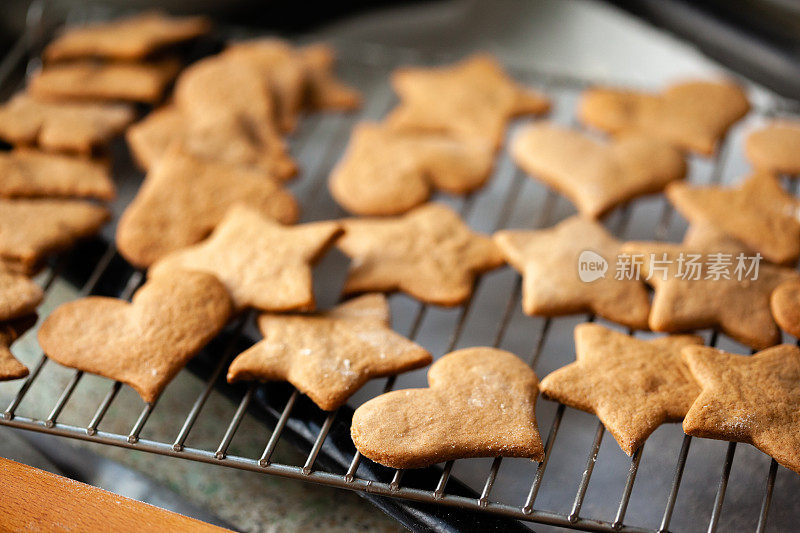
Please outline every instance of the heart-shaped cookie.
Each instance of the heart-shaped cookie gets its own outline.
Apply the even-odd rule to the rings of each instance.
[[[38,333],[38,340],[44,352],[52,359],[66,366],[118,380],[133,387],[147,403],[154,401],[169,382],[178,372],[225,324],[232,311],[232,304],[225,286],[211,274],[189,271],[176,271],[168,275],[159,276],[148,281],[134,296],[131,303],[108,297],[88,297],[62,305],[45,320]]]
[[[542,460],[544,452],[535,416],[535,403],[538,392],[538,380],[533,370],[510,352],[486,347],[459,350],[443,356],[430,367],[428,374],[430,388],[398,390],[381,395],[360,406],[354,413],[351,428],[351,435],[356,448],[365,456],[383,465],[395,468],[417,468],[459,458],[509,456]]]
[[[578,112],[580,120],[585,124],[612,134],[629,133],[641,133],[670,143],[679,148],[705,155],[711,155],[729,128],[749,111],[750,106],[743,89],[729,81],[688,81],[675,84],[660,93],[654,93],[608,88],[593,88],[584,92]]]
[[[426,201],[434,188],[454,194],[465,194],[482,186],[491,175],[495,151],[491,144],[479,138],[459,139],[448,135],[428,132],[404,132],[371,122],[362,122],[354,129],[346,154],[330,175],[329,188],[335,200],[348,211],[362,215],[386,215],[401,214]]]
[[[665,141],[638,134],[631,134],[606,142],[598,141],[576,129],[572,129],[549,123],[534,123],[523,128],[515,135],[510,151],[515,162],[532,177],[541,181],[570,199],[582,215],[593,218],[598,218],[620,204],[640,196],[660,192],[670,183],[685,178],[686,166],[682,154]]]
[[[295,222],[298,215],[298,206],[292,195],[269,176],[249,168],[198,158],[177,145],[172,145],[170,149],[148,173],[134,200],[130,203],[121,217],[117,229],[116,237],[118,250],[132,265],[146,267],[171,252],[196,243],[206,238],[222,219],[230,207],[237,204],[247,205],[265,216],[287,224]]]

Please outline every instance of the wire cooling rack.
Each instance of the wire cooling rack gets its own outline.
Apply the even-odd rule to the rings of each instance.
[[[198,396],[179,398],[180,412],[166,413],[173,422],[171,436],[147,436],[148,420],[172,391],[169,386],[157,403],[141,404],[139,411],[113,409],[124,386],[109,379],[95,410],[79,423],[63,420],[72,398],[82,393],[83,372],[71,370],[51,406],[24,400],[56,385],[44,375],[48,360],[41,352],[25,381],[2,385],[13,388],[9,404],[0,413],[1,425],[358,491],[411,527],[478,529],[520,527],[516,520],[593,531],[655,531],[728,528],[765,530],[769,518],[776,527],[789,527],[800,518],[800,511],[789,497],[800,485],[793,473],[781,471],[782,501],[779,512],[771,512],[779,470],[777,463],[746,446],[695,439],[683,435],[678,424],[661,427],[631,459],[622,453],[595,417],[540,399],[536,410],[547,453],[541,464],[519,459],[455,460],[428,469],[404,471],[385,468],[359,456],[349,439],[349,425],[354,407],[378,393],[402,386],[424,386],[424,370],[368,384],[347,407],[325,414],[287,384],[226,385],[223,377],[231,359],[259,338],[253,331],[253,313],[240,316],[184,370],[205,379]],[[428,347],[437,357],[455,349],[476,344],[507,348],[527,360],[540,376],[573,360],[572,326],[595,317],[535,318],[520,314],[521,277],[508,268],[479,277],[473,297],[460,308],[443,309],[418,303],[400,294],[391,297],[395,329]],[[390,71],[401,64],[429,64],[446,60],[409,51],[343,44],[340,48],[342,76],[366,93],[365,109],[355,115],[320,115],[307,118],[290,143],[303,168],[301,177],[290,186],[304,209],[304,221],[344,216],[324,187],[329,171],[341,155],[355,121],[381,118],[395,101],[387,82]],[[505,227],[546,228],[574,212],[567,201],[522,174],[504,152],[499,156],[492,181],[482,190],[466,198],[435,197],[453,206],[475,229],[489,233]],[[98,238],[57,259],[40,278],[47,291],[60,279],[80,288],[79,295],[104,294],[129,299],[145,276],[125,263],[113,248],[113,224]],[[640,200],[616,210],[604,222],[621,239],[679,240],[685,225],[661,196]],[[743,167],[739,148],[743,132],[768,116],[786,114],[789,104],[769,95],[762,97],[755,111],[729,136],[714,159],[690,159],[692,182],[719,183],[735,180]],[[548,92],[556,105],[551,120],[571,124],[579,91],[595,81],[518,69],[512,71],[520,81]],[[33,61],[46,33],[34,24],[36,39],[29,32],[0,64],[4,95],[13,90],[11,72],[27,61]],[[251,457],[231,452],[231,444],[248,412],[266,423],[262,450]],[[115,148],[115,172],[122,193],[114,209],[117,215],[129,200],[143,176],[134,170],[123,147]],[[334,303],[346,260],[333,257],[316,270],[323,302]],[[213,391],[221,391],[235,402],[233,416],[227,421],[203,421],[204,407]],[[206,446],[189,445],[192,429],[202,422],[225,426],[220,441]],[[274,459],[274,451],[282,438],[307,453],[302,464],[285,464]],[[705,332],[709,343],[743,352],[744,348],[714,332]],[[743,458],[734,470],[736,453]],[[734,500],[724,506],[729,492]]]

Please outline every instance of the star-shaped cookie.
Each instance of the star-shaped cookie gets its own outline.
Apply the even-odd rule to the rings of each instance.
[[[361,94],[355,89],[343,83],[335,76],[334,71],[336,60],[333,49],[326,44],[316,43],[299,49],[298,52],[306,71],[306,91],[304,104],[310,111],[329,110],[341,110],[346,111],[358,108],[362,101]]]
[[[745,141],[745,153],[752,164],[757,168],[775,174],[787,174],[796,175],[800,174],[800,121],[778,121],[769,124],[765,127],[751,133]]]
[[[236,204],[246,204],[263,215],[284,223],[294,223],[298,215],[298,208],[293,196],[276,181],[260,172],[239,166],[200,159],[184,151],[180,146],[174,145],[148,174],[137,195],[124,212],[117,228],[117,247],[125,258],[136,266],[145,267],[175,250],[197,243],[207,237],[224,216],[228,209]]]
[[[108,201],[115,197],[115,187],[109,175],[109,170],[106,164],[87,159],[59,154],[48,153],[26,148],[19,148],[6,152],[0,152],[0,197],[85,197]]]
[[[229,382],[244,380],[289,381],[301,392],[307,395],[323,410],[334,410],[346,402],[348,398],[370,379],[397,374],[428,365],[432,359],[430,353],[423,348],[393,331],[390,326],[389,307],[385,297],[380,294],[369,294],[348,301],[327,312],[314,315],[290,315],[262,314],[257,322],[265,338],[240,355],[231,363],[227,378]]]
[[[105,22],[70,28],[47,46],[44,52],[45,58],[50,61],[58,61],[90,57],[98,57],[123,60],[139,60],[162,48],[184,42],[208,33],[212,27],[209,20],[203,17],[170,17],[158,11],[149,11],[138,15]]]
[[[134,109],[128,104],[61,102],[40,101],[25,93],[19,93],[0,107],[0,139],[15,145],[34,145],[48,151],[76,152],[83,154],[90,154],[94,148],[106,145],[110,140],[124,129],[135,117]]]
[[[257,211],[243,205],[236,205],[230,209],[208,239],[199,244],[173,252],[154,264],[148,273],[157,276],[176,269],[199,270],[213,274],[226,285],[237,308],[254,308],[264,311],[312,310],[315,304],[312,283],[311,267],[328,249],[343,231],[337,222],[320,222],[288,227],[264,217]]]
[[[524,312],[530,315],[553,316],[577,313],[594,313],[609,320],[637,329],[646,329],[650,306],[648,292],[645,285],[639,280],[615,279],[613,266],[620,251],[621,243],[615,239],[598,223],[575,215],[551,228],[540,230],[505,230],[495,233],[494,239],[510,264],[523,275],[523,289],[522,304]],[[582,281],[579,271],[582,263],[590,260],[611,263],[611,269],[601,273],[595,279]]]
[[[589,89],[583,95],[578,112],[580,120],[585,124],[613,134],[640,133],[668,142],[683,149],[706,155],[713,154],[718,144],[729,128],[749,111],[750,107],[745,93],[739,86],[727,81],[687,81],[670,86],[663,93],[652,93],[629,90],[602,88]]]
[[[26,331],[32,327],[37,321],[38,316],[34,313],[5,322],[0,323],[0,381],[12,380],[22,378],[28,375],[28,368],[14,357],[10,350],[11,345],[17,339]]]
[[[800,201],[784,191],[776,178],[766,172],[757,172],[734,187],[708,186],[701,187],[680,183],[671,184],[666,191],[668,198],[678,211],[691,222],[710,225],[742,242],[750,248],[760,253],[769,261],[780,264],[792,264],[800,255]]]
[[[511,146],[511,153],[516,163],[532,177],[541,180],[570,199],[582,214],[597,218],[620,204],[636,197],[661,191],[671,182],[685,177],[686,167],[682,154],[666,142],[636,134],[625,135],[609,142],[598,141],[576,130],[550,124],[533,124],[522,129],[515,137]]]
[[[522,457],[541,462],[544,454],[535,414],[538,380],[533,370],[511,352],[487,347],[474,347],[451,352],[438,359],[428,370],[429,387],[392,391],[373,398],[356,409],[351,423],[351,437],[357,449],[367,458],[391,468],[419,468],[450,460],[480,457]]]
[[[574,408],[596,414],[626,454],[632,455],[658,426],[666,422],[677,422],[683,419],[698,394],[699,390],[681,357],[681,349],[687,346],[703,344],[703,339],[693,335],[679,335],[642,340],[606,328],[598,324],[584,323],[574,329],[576,361],[552,372],[541,381],[540,390],[544,396]]]
[[[770,312],[770,296],[774,289],[784,281],[800,278],[796,270],[772,265],[764,261],[755,261],[752,254],[727,237],[721,236],[714,241],[706,231],[688,233],[683,245],[652,242],[630,242],[623,245],[622,250],[629,255],[631,265],[638,263],[641,267],[640,275],[655,289],[648,326],[654,331],[678,332],[711,327],[717,327],[734,339],[756,349],[762,349],[780,342],[780,332]]]
[[[32,273],[46,255],[68,248],[78,239],[95,234],[110,217],[107,209],[85,201],[57,199],[16,199],[12,200],[0,199],[0,260],[5,264],[13,264],[17,272]]]
[[[546,97],[535,91],[522,87],[509,77],[495,59],[487,55],[474,55],[454,65],[430,68],[405,68],[395,71],[392,76],[392,84],[402,103],[388,116],[388,123],[394,127],[413,130],[431,131],[469,138],[481,138],[498,148],[503,140],[507,123],[510,118],[524,114],[542,114],[549,110],[549,102]]]
[[[375,291],[402,291],[424,302],[447,306],[458,305],[466,300],[472,292],[475,275],[498,267],[505,262],[500,251],[490,238],[473,232],[453,210],[441,204],[431,203],[417,208],[400,217],[384,218],[343,219],[345,233],[336,244],[352,261],[344,289],[345,294]]]
[[[699,437],[748,443],[774,458],[780,464],[800,474],[800,362],[800,348],[785,344],[766,349],[750,356],[732,354],[710,347],[688,347],[683,349],[683,355],[694,378],[701,388],[701,392],[684,418],[683,429],[687,434]]]
[[[301,110],[320,110],[331,109],[350,110],[359,106],[361,100],[358,92],[340,82],[334,75],[335,55],[329,46],[322,44],[314,44],[301,48],[294,48],[286,41],[273,38],[247,40],[233,44],[222,53],[226,58],[245,62],[260,73],[267,81],[274,99],[274,107],[277,128],[285,132],[295,129]]]
[[[421,133],[405,132],[379,124],[364,122],[354,128],[346,154],[329,176],[329,188],[334,199],[348,211],[362,215],[394,215],[402,213],[425,202],[434,188],[457,194],[464,194],[482,186],[490,176],[494,159],[494,148],[482,139],[460,139],[436,133]]]

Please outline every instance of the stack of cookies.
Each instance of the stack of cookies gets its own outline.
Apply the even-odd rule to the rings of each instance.
[[[246,205],[266,218],[290,225],[298,220],[299,209],[294,199],[282,184],[296,175],[297,167],[289,154],[283,136],[294,129],[302,112],[321,110],[352,110],[360,105],[360,94],[337,80],[333,72],[335,64],[332,49],[320,44],[297,48],[276,38],[233,43],[220,53],[201,60],[187,68],[177,79],[172,100],[127,131],[127,140],[136,160],[148,173],[139,193],[122,217],[117,234],[117,245],[123,256],[136,266],[147,267],[171,252],[196,243],[208,236],[234,204]]]
[[[45,50],[44,67],[33,75],[27,88],[0,106],[0,140],[12,146],[0,154],[0,380],[24,376],[28,371],[12,358],[7,346],[32,323],[31,316],[42,297],[40,289],[25,277],[37,272],[48,255],[69,248],[77,239],[95,234],[111,215],[102,203],[115,199],[115,187],[111,178],[107,144],[135,118],[135,102],[151,103],[160,99],[180,64],[175,48],[209,31],[209,22],[200,18],[172,19],[156,12],[114,22],[70,29],[52,42]]]

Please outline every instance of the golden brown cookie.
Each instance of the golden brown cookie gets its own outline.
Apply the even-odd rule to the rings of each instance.
[[[362,215],[389,215],[400,214],[426,201],[434,188],[457,194],[465,194],[482,186],[490,178],[494,157],[494,147],[480,139],[460,139],[435,133],[421,133],[403,132],[379,124],[364,122],[354,128],[347,151],[329,177],[329,188],[334,199],[348,211]]]
[[[0,381],[12,380],[22,378],[28,375],[28,368],[14,357],[10,350],[12,343],[35,324],[38,318],[35,313],[4,322],[0,323]]]
[[[169,59],[151,63],[104,63],[87,60],[46,66],[31,79],[29,86],[30,93],[36,98],[59,100],[63,99],[124,101],[154,103],[160,100],[167,86],[174,78],[180,68],[180,63],[176,60]]]
[[[43,290],[35,283],[23,275],[8,271],[0,265],[0,323],[33,313],[44,298]]]
[[[524,312],[530,315],[553,316],[578,313],[594,313],[609,320],[637,329],[647,329],[650,306],[648,291],[640,280],[615,279],[614,265],[622,244],[614,238],[598,223],[576,216],[546,230],[506,230],[495,233],[494,239],[509,263],[523,275],[523,289],[522,304]],[[606,271],[597,270],[603,267],[604,260]]]
[[[204,242],[169,254],[151,267],[149,274],[158,275],[175,270],[198,270],[213,274],[226,285],[232,297],[235,307],[239,309],[250,307],[265,311],[311,310],[315,307],[311,267],[333,244],[343,230],[337,222],[321,222],[287,227],[263,216],[258,211],[243,205],[232,206],[209,238]]]
[[[41,258],[47,255],[70,247],[78,239],[95,234],[110,217],[107,209],[84,201],[56,199],[22,199],[10,200],[0,199],[0,260],[19,266],[13,270],[28,273],[34,272]]]
[[[47,356],[63,365],[123,382],[133,387],[145,402],[153,402],[176,374],[224,326],[232,311],[231,301],[225,288],[214,276],[202,272],[178,271],[151,279],[135,293],[131,303],[113,298],[93,296],[66,303],[56,309],[44,322],[38,332],[39,343]]]
[[[544,396],[574,408],[595,414],[613,436],[625,453],[631,456],[662,423],[681,421],[697,396],[699,390],[681,357],[681,348],[703,343],[703,339],[692,335],[670,336],[644,341],[606,328],[597,324],[583,323],[574,329],[576,361],[549,374],[540,382],[540,390]]]
[[[234,44],[220,54],[226,60],[240,62],[258,74],[265,82],[272,99],[275,124],[282,131],[292,131],[296,126],[299,115],[303,107],[307,76],[305,67],[296,52],[287,42],[272,38],[245,41]]]
[[[757,172],[734,187],[707,186],[701,187],[680,183],[670,185],[666,191],[667,197],[680,213],[692,223],[709,225],[743,243],[750,248],[760,253],[769,261],[780,264],[793,264],[800,255],[800,220],[798,216],[800,201],[785,192],[775,177],[763,172]]]
[[[585,92],[579,105],[578,116],[583,123],[612,134],[639,133],[668,142],[679,148],[705,155],[711,155],[729,128],[749,111],[750,107],[745,93],[740,87],[729,81],[689,81],[671,85],[661,93],[653,93],[619,89],[603,88],[590,89]]]
[[[149,11],[135,16],[77,27],[70,28],[47,46],[44,52],[45,60],[54,61],[91,57],[124,60],[138,60],[164,48],[196,38],[210,32],[211,22],[203,17],[170,17],[157,11]]]
[[[772,265],[764,261],[755,262],[751,253],[737,246],[734,241],[724,238],[715,243],[708,238],[702,243],[691,240],[691,233],[683,245],[662,243],[630,242],[623,245],[623,252],[629,254],[629,264],[639,263],[641,267],[641,275],[655,290],[648,326],[654,331],[678,332],[711,327],[718,328],[734,339],[756,349],[762,349],[780,342],[780,333],[770,313],[770,294],[783,281],[800,278],[800,274],[792,269]],[[749,269],[757,263],[757,271]]]
[[[745,141],[745,153],[752,164],[758,169],[777,174],[800,174],[800,122],[780,121],[774,122],[759,130],[752,132]]]
[[[251,128],[268,128],[276,131],[276,106],[269,84],[269,80],[257,69],[247,62],[234,60],[223,54],[208,57],[189,66],[181,75],[175,85],[174,97],[176,105],[180,108],[191,125],[205,125],[220,121],[241,120]]]
[[[380,464],[395,468],[418,468],[454,459],[480,457],[523,457],[542,461],[544,452],[535,416],[535,404],[538,391],[538,381],[534,372],[511,352],[486,347],[475,347],[452,352],[437,360],[428,371],[429,388],[398,390],[383,394],[361,405],[354,413],[351,428],[351,436],[356,447],[364,456]]]
[[[343,219],[345,232],[336,245],[351,258],[351,265],[344,289],[346,294],[376,291],[402,291],[424,302],[447,306],[459,305],[471,296],[475,275],[498,267],[504,262],[500,251],[490,238],[472,231],[453,210],[441,204],[431,203],[417,208],[400,217],[386,218]]]
[[[334,51],[329,45],[317,43],[299,49],[298,53],[306,72],[306,84],[304,98],[304,105],[309,111],[332,110],[350,111],[361,107],[362,100],[360,92],[338,80],[334,73],[336,60]]]
[[[770,300],[772,315],[780,328],[790,334],[796,337],[800,337],[800,280],[795,279],[787,281],[779,285],[773,292]]]
[[[527,173],[568,197],[582,214],[596,218],[632,198],[661,191],[672,181],[683,179],[686,173],[686,165],[680,152],[665,142],[639,135],[626,135],[607,143],[598,141],[576,130],[550,124],[534,124],[526,127],[517,134],[511,145],[511,153],[516,163]]]
[[[196,158],[174,145],[148,174],[137,195],[120,218],[116,236],[117,245],[121,254],[135,266],[146,267],[173,251],[197,243],[209,235],[232,205],[241,204],[249,206],[265,216],[287,224],[294,223],[298,216],[298,206],[292,195],[276,181],[262,173],[241,167]]]
[[[104,146],[135,119],[134,109],[127,104],[48,102],[36,100],[26,93],[19,93],[0,107],[0,139],[15,145],[35,145],[44,150],[49,151],[75,152],[83,154],[90,154],[94,148]]]
[[[683,355],[694,378],[701,388],[701,392],[684,419],[683,428],[687,434],[698,437],[748,443],[774,458],[780,464],[800,474],[800,389],[797,385],[800,380],[800,348],[785,344],[767,349],[750,356],[732,354],[710,347],[693,346],[684,348]]]
[[[290,315],[262,314],[257,320],[264,339],[236,357],[229,369],[227,377],[229,382],[245,380],[289,381],[301,392],[307,395],[323,410],[334,410],[344,404],[350,396],[371,379],[393,375],[428,365],[432,360],[430,353],[423,348],[393,331],[390,326],[389,307],[383,294],[369,294],[346,302],[325,313],[309,315]]]
[[[255,132],[248,132],[244,122],[233,119],[206,125],[190,126],[183,113],[174,104],[161,108],[151,113],[141,121],[128,128],[126,135],[127,142],[137,162],[143,169],[148,170],[162,157],[171,143],[176,140],[183,145],[185,150],[200,158],[253,168],[262,171],[279,180],[287,180],[296,174],[297,166],[289,154],[285,143],[272,129],[261,129]]]
[[[388,123],[394,127],[415,131],[431,131],[469,139],[481,137],[495,147],[499,147],[503,141],[507,124],[511,117],[526,114],[542,114],[549,110],[549,100],[538,92],[522,87],[509,77],[495,59],[487,55],[475,55],[453,65],[430,68],[402,68],[392,74],[392,84],[400,99],[400,105],[388,116]]]
[[[12,198],[17,197],[85,197],[109,201],[115,197],[115,187],[110,177],[108,165],[87,159],[37,151],[31,149],[20,148],[7,152],[0,152],[0,197]]]

